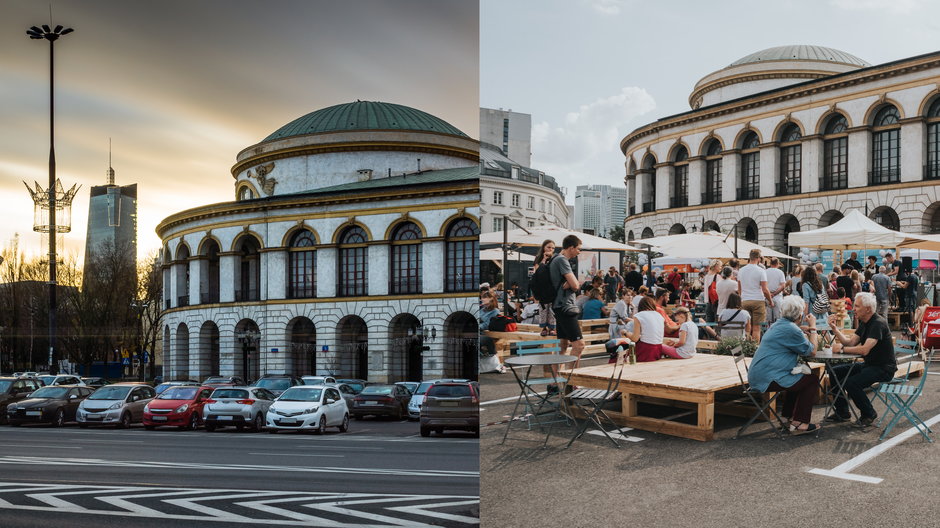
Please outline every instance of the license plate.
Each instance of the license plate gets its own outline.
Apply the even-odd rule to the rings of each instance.
[[[443,401],[444,402],[440,402],[440,406],[447,407],[456,407],[458,406],[458,402]]]
[[[154,421],[167,421],[167,417],[165,416],[153,416],[152,419]]]
[[[91,419],[101,419],[102,417],[102,415],[101,414],[91,413],[86,415],[86,418]]]
[[[294,425],[298,423],[296,419],[285,419],[280,419],[280,423],[286,425]]]
[[[379,405],[379,402],[375,401],[366,401],[365,400],[364,405],[371,406]]]
[[[221,420],[233,420],[233,417],[231,416],[219,416],[218,419]]]
[[[41,411],[26,411],[25,414],[27,416],[41,416]]]

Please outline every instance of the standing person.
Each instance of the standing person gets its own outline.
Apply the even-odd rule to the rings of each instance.
[[[671,273],[668,275],[666,280],[671,289],[672,292],[678,292],[682,282],[682,276],[679,272],[677,267],[674,267]]]
[[[801,276],[803,268],[797,264],[791,271],[790,275],[791,275],[789,283],[789,294],[801,296],[801,289],[800,285],[801,281]]]
[[[541,329],[540,336],[547,336],[556,335],[556,322],[553,311],[551,308],[551,302],[542,302],[546,299],[541,299],[539,307],[538,323]],[[548,266],[554,256],[555,246],[554,240],[547,239],[542,242],[539,252],[535,256],[533,271],[533,277],[538,269],[543,266]]]
[[[730,266],[725,266],[722,270],[718,283],[716,287],[718,295],[717,311],[716,315],[725,309],[729,295],[732,293],[737,293],[739,289],[737,281],[732,278],[733,270]]]
[[[570,261],[577,258],[580,253],[581,241],[576,235],[568,235],[563,240],[563,248],[560,254],[555,256],[550,263],[551,278],[556,294],[555,300],[552,307],[555,313],[557,325],[557,335],[560,340],[560,354],[566,354],[570,344],[571,348],[571,355],[578,357],[572,368],[578,366],[584,346],[579,319],[580,311],[575,304],[575,300],[579,285]]]
[[[877,273],[878,269],[877,261],[877,257],[873,255],[867,256],[868,262],[864,270],[870,272],[872,276]]]
[[[860,281],[858,294],[862,292],[867,293],[874,293],[874,287],[872,282],[872,278],[874,274],[866,268],[862,277]]]
[[[838,365],[829,369],[830,375],[844,380],[844,388],[859,410],[860,416],[857,424],[864,427],[871,426],[877,416],[868,395],[863,391],[873,384],[891,380],[897,370],[897,365],[891,333],[886,320],[876,313],[876,300],[874,295],[862,292],[855,297],[855,308],[858,324],[855,334],[847,336],[836,325],[835,315],[829,318],[829,324],[842,347],[842,353],[862,356],[865,364],[859,369],[850,364]],[[834,412],[826,420],[837,422],[847,421],[851,416],[848,409],[848,402],[842,394],[837,394],[834,404]]]
[[[707,322],[715,322],[718,304],[717,283],[721,269],[721,262],[717,260],[713,260],[710,264],[707,270],[703,284],[706,295],[705,302],[706,300],[705,318]]]
[[[648,270],[645,286],[649,289],[655,288],[657,284],[657,275],[656,271],[652,269],[647,266]]]
[[[767,281],[767,285],[773,300],[773,305],[768,311],[768,324],[772,324],[780,317],[779,312],[779,303],[783,298],[787,283],[785,274],[781,268],[781,261],[777,258],[773,256],[770,260],[770,265],[766,271]]]
[[[857,252],[852,252],[849,259],[848,259],[843,263],[855,270],[861,270],[863,266],[857,259]]]
[[[887,276],[885,266],[880,266],[876,274],[872,278],[872,283],[874,287],[874,292],[876,300],[876,312],[883,318],[887,320],[888,309],[890,300],[890,293],[891,279]]]
[[[907,275],[906,286],[906,303],[907,311],[909,314],[909,322],[914,320],[913,314],[916,308],[917,302],[917,292],[919,281],[919,279],[915,271],[911,270]]]
[[[750,314],[751,324],[751,338],[756,342],[760,343],[761,329],[761,324],[765,322],[767,305],[772,309],[774,305],[773,298],[768,287],[768,280],[766,272],[760,265],[761,253],[759,249],[751,249],[748,264],[741,268],[738,273],[739,290],[742,300],[742,307]]]
[[[850,278],[853,284],[853,291],[848,293],[850,297],[854,299],[854,296],[858,293],[862,292],[861,285],[861,276],[859,271],[853,269],[850,274]]]
[[[608,303],[616,301],[616,295],[619,288],[620,280],[617,274],[615,267],[611,266],[608,271],[608,273],[604,278],[604,287],[605,299]]]
[[[806,305],[806,313],[814,316],[818,322],[824,320],[828,314],[827,312],[815,312],[813,309],[816,299],[823,293],[825,293],[825,287],[816,274],[816,268],[812,266],[807,266],[801,277],[802,288],[801,295]]]
[[[637,263],[631,263],[629,266],[629,272],[625,275],[624,280],[625,286],[633,289],[634,292],[638,292],[640,287],[643,286],[643,276],[638,270]]]
[[[855,288],[855,281],[852,279],[851,274],[855,269],[850,266],[846,265],[841,268],[842,274],[836,277],[836,289],[838,292],[838,288],[843,288],[845,292],[846,296],[852,296],[856,293]]]

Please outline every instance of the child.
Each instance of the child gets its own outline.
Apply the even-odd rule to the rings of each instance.
[[[670,354],[668,346],[663,348],[665,355],[678,359],[687,359],[692,357],[696,354],[696,350],[698,339],[698,327],[692,319],[691,314],[689,309],[685,307],[678,307],[673,311],[673,316],[679,324],[678,339],[673,339],[672,343],[675,348],[674,352]]]

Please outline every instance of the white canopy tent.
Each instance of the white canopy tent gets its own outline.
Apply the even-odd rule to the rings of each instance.
[[[497,266],[502,267],[503,251],[499,248],[481,250],[479,259],[482,261],[484,260],[493,261]],[[534,256],[515,251],[509,250],[506,256],[508,261],[514,261],[519,262],[524,261],[531,261]]]
[[[919,237],[888,229],[878,224],[856,209],[852,209],[841,220],[827,227],[813,230],[789,233],[788,245],[798,247],[812,247],[839,250],[882,248],[895,248],[906,239]]]
[[[506,232],[506,241],[510,244],[514,244],[518,246],[532,246],[539,247],[545,239],[552,239],[559,250],[562,246],[562,242],[565,237],[571,234],[576,235],[582,242],[582,250],[634,251],[641,251],[639,248],[577,231],[554,226],[539,226],[527,228],[528,233],[522,229],[516,229]],[[480,244],[502,244],[504,234],[501,230],[497,232],[487,233],[480,235]]]
[[[940,251],[940,235],[907,235],[907,238],[897,244],[897,248],[903,248]],[[932,259],[936,257],[928,257]]]
[[[643,244],[651,246],[653,250],[662,253],[666,256],[678,258],[719,259],[728,259],[735,258],[735,237],[710,231],[663,236],[633,241],[634,244]],[[783,259],[792,259],[793,257],[742,239],[737,239],[737,257],[746,259],[751,249],[760,249],[763,257],[775,257]]]

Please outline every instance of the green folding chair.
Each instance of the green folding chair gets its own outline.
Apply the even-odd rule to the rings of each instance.
[[[566,380],[557,376],[534,378],[527,378],[528,372],[525,377],[519,378],[514,367],[513,373],[524,388],[525,399],[524,412],[533,418],[527,421],[528,429],[531,430],[533,420],[539,427],[561,421],[568,423],[567,416],[558,412],[559,404],[551,400],[552,394],[541,394],[535,386],[540,385],[548,386],[566,382]],[[520,341],[514,344],[514,351],[516,355],[544,354],[557,354],[561,351],[559,338],[542,340]],[[540,419],[540,416],[546,414],[561,414],[561,418],[549,419]],[[564,397],[560,393],[559,398]],[[530,372],[532,367],[528,367]]]
[[[935,349],[931,348],[925,361],[925,368],[918,382],[914,385],[910,380],[897,384],[881,384],[876,390],[888,405],[885,415],[894,414],[886,426],[879,439],[881,441],[888,435],[902,417],[907,419],[927,441],[932,443],[933,439],[929,435],[932,431],[915,412],[912,407],[922,393]]]
[[[913,361],[919,357],[920,352],[917,341],[904,340],[896,339],[894,349],[899,365],[906,365],[903,375],[895,377],[888,381],[879,383],[874,386],[871,399],[873,406],[878,401],[887,405],[886,398],[877,391],[878,387],[885,385],[894,385],[906,383],[910,377]],[[888,414],[884,412],[876,425],[881,426]]]

